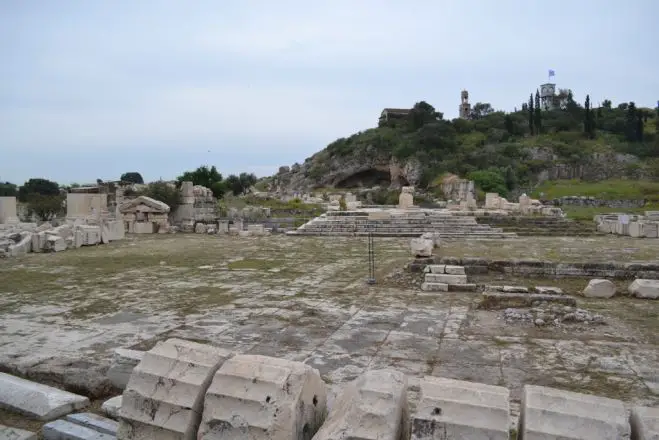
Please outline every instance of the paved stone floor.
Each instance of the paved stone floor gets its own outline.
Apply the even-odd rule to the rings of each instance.
[[[426,293],[406,284],[400,270],[409,260],[407,240],[377,239],[376,246],[378,284],[367,287],[366,239],[279,236],[248,238],[198,235],[169,235],[131,238],[110,245],[72,250],[55,254],[32,254],[20,259],[0,260],[0,369],[18,371],[51,383],[92,390],[116,347],[148,349],[158,341],[172,336],[214,344],[241,352],[263,354],[304,361],[319,369],[325,380],[334,387],[368,369],[392,366],[409,374],[412,394],[418,377],[429,374],[511,387],[513,399],[519,399],[522,384],[536,384],[619,398],[629,403],[659,405],[659,301],[645,301],[624,297],[607,300],[579,300],[579,306],[604,315],[609,325],[593,327],[539,327],[505,324],[499,311],[476,310],[477,293]],[[518,242],[533,251],[535,241],[526,239]],[[465,245],[487,252],[483,243]],[[446,247],[460,249],[459,241]],[[537,245],[547,247],[548,238]]]

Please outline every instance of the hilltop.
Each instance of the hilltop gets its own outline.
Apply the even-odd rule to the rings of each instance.
[[[659,136],[656,132],[659,109],[637,108],[633,102],[613,106],[609,100],[596,108],[590,108],[589,98],[582,106],[574,101],[569,92],[558,98],[553,109],[541,109],[537,96],[520,110],[509,113],[494,110],[489,103],[476,103],[466,118],[447,120],[431,105],[423,101],[417,103],[410,109],[385,109],[380,117],[378,126],[338,139],[300,164],[281,168],[277,174],[267,180],[270,189],[281,191],[303,191],[321,187],[342,188],[412,185],[422,188],[432,188],[448,173],[474,180],[481,190],[503,194],[532,188],[542,181],[560,179],[578,179],[592,181],[611,179],[659,179]]]

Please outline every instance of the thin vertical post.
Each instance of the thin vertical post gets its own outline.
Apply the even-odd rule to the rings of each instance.
[[[375,254],[373,232],[368,232],[367,240],[368,244],[368,255],[369,275],[367,283],[372,285],[376,283],[375,274]]]

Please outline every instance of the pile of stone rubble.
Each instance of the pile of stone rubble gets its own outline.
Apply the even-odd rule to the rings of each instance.
[[[0,258],[20,256],[30,252],[57,252],[86,246],[109,243],[111,241],[119,240],[125,237],[123,222],[115,220],[107,220],[92,223],[81,219],[75,220],[68,220],[64,225],[54,226],[50,223],[45,223],[39,226],[35,223],[22,223],[0,224]]]
[[[536,306],[529,308],[508,308],[504,310],[502,316],[506,323],[531,323],[537,326],[544,326],[549,325],[560,326],[565,324],[582,323],[587,325],[594,324],[606,324],[604,317],[598,314],[593,314],[583,309],[570,306],[554,305],[541,301]]]

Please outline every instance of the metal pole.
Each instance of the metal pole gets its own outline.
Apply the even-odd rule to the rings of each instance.
[[[367,281],[368,284],[372,285],[376,283],[375,274],[375,260],[374,241],[372,232],[368,232],[367,243],[368,241],[368,255],[369,273],[369,277]]]

